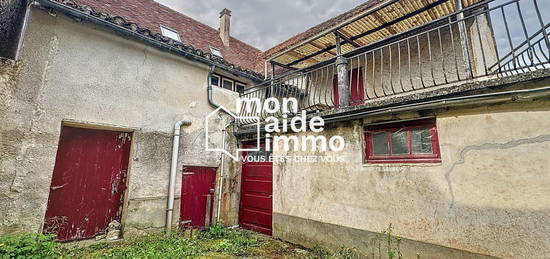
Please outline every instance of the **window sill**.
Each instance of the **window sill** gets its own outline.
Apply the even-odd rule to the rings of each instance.
[[[220,91],[224,93],[229,93],[236,94],[238,95],[239,93],[235,91],[224,88],[217,86],[213,86],[213,90],[215,87],[216,91]]]

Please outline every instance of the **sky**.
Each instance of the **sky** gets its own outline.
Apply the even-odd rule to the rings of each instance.
[[[245,42],[262,50],[266,50],[313,26],[347,11],[366,1],[367,0],[154,0],[208,25],[217,29],[219,25],[219,13],[224,7],[232,10],[231,25],[231,35]],[[510,50],[510,45],[505,33],[504,25],[499,9],[491,11],[491,18],[495,26],[495,35],[499,52],[507,54]],[[521,22],[518,22],[517,7],[513,5],[507,5],[505,9],[507,15],[512,41],[516,46],[525,40]],[[520,2],[528,33],[531,34],[540,28],[532,0],[526,0]],[[550,21],[550,5],[538,4],[545,22]],[[491,7],[498,6],[510,0],[497,0],[491,3]]]
[[[231,25],[231,35],[236,38],[262,50],[266,50],[307,29],[351,9],[364,2],[366,0],[154,0],[210,26],[217,29],[219,25],[219,13],[224,7],[232,10]]]

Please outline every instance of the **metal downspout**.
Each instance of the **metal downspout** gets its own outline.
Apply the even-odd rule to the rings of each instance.
[[[177,169],[179,149],[179,145],[181,132],[181,127],[185,125],[191,125],[192,122],[188,120],[181,120],[176,122],[174,126],[174,133],[172,154],[170,175],[169,182],[169,188],[168,201],[166,215],[166,220],[165,231],[168,235],[171,231],[173,211],[174,206],[175,194],[175,189]]]
[[[225,167],[225,156],[222,152],[221,156],[220,177],[218,191],[216,217],[216,223],[219,223],[220,219],[221,211],[220,213],[221,207],[222,195],[223,191],[223,187],[225,174],[224,175]],[[210,68],[208,75],[207,92],[208,102],[213,108],[217,109],[221,106],[214,102],[212,95],[212,90],[213,92],[211,81],[212,75],[216,67],[213,64]],[[228,127],[233,123],[231,122],[225,126],[222,131],[222,149],[225,149],[226,145],[225,144],[225,140],[227,131],[227,127]]]
[[[208,75],[207,90],[207,94],[208,102],[213,108],[217,109],[221,106],[219,105],[213,101],[212,92],[212,85],[211,83],[212,75],[216,67],[215,65],[212,65],[209,70]]]

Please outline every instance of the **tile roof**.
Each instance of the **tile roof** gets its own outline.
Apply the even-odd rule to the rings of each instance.
[[[244,72],[259,78],[264,78],[256,69],[261,51],[231,36],[229,46],[225,46],[219,36],[218,30],[201,23],[187,16],[175,11],[152,0],[49,0],[55,2],[115,24],[162,42],[182,50],[187,51],[199,56]],[[180,35],[181,43],[172,40],[166,37],[162,36],[160,28],[161,25],[177,31]],[[216,57],[210,53],[210,46],[221,50],[223,59]]]

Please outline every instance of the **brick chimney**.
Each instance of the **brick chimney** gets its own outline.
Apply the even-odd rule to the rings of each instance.
[[[230,23],[231,11],[226,8],[224,8],[220,13],[220,24],[219,31],[220,37],[225,46],[229,46],[230,36]]]

